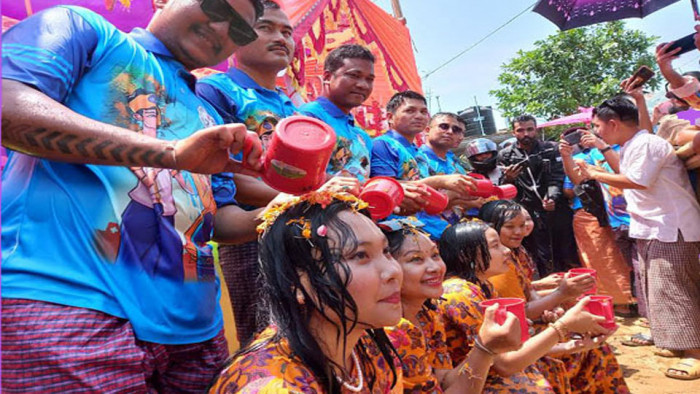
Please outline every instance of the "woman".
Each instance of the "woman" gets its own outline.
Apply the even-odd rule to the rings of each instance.
[[[555,320],[563,311],[559,306],[572,302],[577,295],[575,290],[588,289],[587,282],[593,278],[580,279],[584,277],[564,277],[555,291],[543,297],[533,290],[531,284],[532,277],[525,267],[530,266],[529,257],[521,245],[527,225],[525,210],[516,202],[505,202],[495,209],[492,218],[495,230],[499,232],[501,242],[512,251],[515,257],[508,262],[514,267],[526,299],[526,312],[530,319],[545,322]],[[549,354],[555,357],[540,359],[538,364],[549,380],[557,382],[557,388],[564,392],[571,390],[575,392],[606,392],[625,393],[629,391],[618,363],[609,346],[602,341],[598,341],[598,346],[585,349],[569,348],[563,343],[556,345]],[[573,298],[567,296],[568,289],[572,289]],[[563,362],[564,372],[562,375],[562,366],[559,361]]]
[[[401,379],[399,363],[394,350],[381,327],[396,325],[401,317],[401,290],[402,270],[390,254],[386,238],[371,220],[365,203],[350,195],[339,195],[323,192],[292,199],[265,212],[260,230],[264,231],[260,242],[260,258],[264,297],[271,321],[269,327],[248,347],[235,356],[231,365],[222,372],[210,392],[257,392],[384,393],[401,391]]]
[[[487,278],[504,273],[508,270],[507,259],[510,250],[502,245],[498,233],[483,222],[461,222],[445,230],[439,244],[440,254],[447,267],[447,279],[444,283],[443,299],[438,304],[438,309],[445,322],[448,347],[453,364],[461,362],[475,343],[473,339],[484,319],[478,303],[498,296]],[[609,333],[597,323],[605,320],[582,310],[590,299],[586,296],[557,321],[526,341],[519,350],[496,355],[484,387],[484,392],[499,392],[548,393],[554,392],[552,386],[535,364],[538,359],[548,354],[559,341],[568,339],[568,332],[602,334]],[[581,340],[567,340],[565,347],[584,349],[595,345],[599,339],[587,337]]]
[[[387,328],[387,334],[401,357],[402,363],[404,389],[405,393],[480,392],[495,354],[520,348],[520,326],[514,315],[510,313],[502,326],[495,323],[494,319],[497,308],[495,305],[486,310],[484,322],[479,331],[478,340],[481,346],[473,348],[461,364],[453,368],[445,340],[444,325],[433,302],[442,296],[442,282],[444,278],[445,268],[436,246],[427,234],[416,228],[413,223],[403,220],[393,220],[379,224],[387,236],[392,254],[401,266],[403,273],[402,296],[403,317],[396,327]]]

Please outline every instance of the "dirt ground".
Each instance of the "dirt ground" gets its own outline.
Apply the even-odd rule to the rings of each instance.
[[[624,346],[619,342],[634,334],[642,332],[648,333],[648,329],[637,325],[638,319],[617,319],[620,328],[608,342],[614,346],[617,359],[623,369],[626,381],[632,393],[649,394],[700,394],[700,380],[685,381],[667,378],[664,373],[668,367],[676,363],[680,359],[674,358],[663,358],[653,354],[654,347],[632,347]]]

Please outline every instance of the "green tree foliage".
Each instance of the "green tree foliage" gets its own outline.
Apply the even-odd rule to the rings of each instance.
[[[535,43],[535,49],[528,51],[518,51],[517,57],[503,65],[499,80],[502,88],[489,92],[498,100],[498,106],[508,118],[524,113],[528,113],[540,118],[551,119],[575,113],[580,106],[588,107],[596,105],[605,99],[621,91],[619,85],[622,80],[629,77],[642,65],[658,70],[652,50],[652,46],[658,38],[636,30],[626,29],[623,22],[616,21],[557,33]],[[659,77],[654,77],[647,86],[656,89],[660,83]]]

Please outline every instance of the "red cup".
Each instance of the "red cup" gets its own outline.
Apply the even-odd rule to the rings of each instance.
[[[442,212],[446,209],[449,202],[449,199],[446,194],[442,193],[431,187],[426,185],[422,186],[431,194],[427,196],[428,204],[424,209],[425,212],[430,215],[436,215]]]
[[[359,198],[368,203],[371,216],[373,220],[380,220],[392,214],[395,208],[400,205],[404,197],[404,192],[400,183],[395,179],[387,177],[374,177],[367,181],[362,189]]]
[[[277,190],[292,194],[303,194],[317,189],[326,181],[326,170],[337,139],[331,127],[316,119],[305,116],[291,116],[280,121],[277,126],[264,158],[262,177],[267,184]]]
[[[252,151],[255,146],[257,146],[259,151],[262,151],[262,143],[259,137],[253,133],[249,132],[246,136],[244,141],[243,150],[243,159],[242,163],[245,168],[251,168],[247,160],[249,155]]]
[[[592,314],[606,318],[605,322],[599,324],[606,329],[611,330],[615,328],[616,326],[614,314],[614,306],[612,296],[600,295],[592,295],[588,303],[585,307],[586,310]]]
[[[492,196],[496,194],[496,188],[490,180],[486,179],[475,179],[476,190],[468,190],[469,195],[471,196],[487,198]]]
[[[508,184],[504,185],[503,185],[496,187],[496,195],[499,199],[503,199],[508,200],[515,198],[517,195],[517,189],[514,185]]]
[[[590,274],[596,281],[597,282],[597,271],[593,269],[585,268],[573,268],[568,271],[569,274],[573,277],[582,275],[586,274]],[[584,293],[584,295],[593,295],[597,293],[597,283],[596,284],[592,289]]]
[[[496,313],[495,319],[497,324],[501,325],[504,324],[506,317],[506,312],[511,312],[518,318],[521,329],[521,342],[527,341],[530,337],[529,332],[529,328],[525,312],[525,300],[518,298],[497,298],[484,301],[479,304],[484,312],[490,305],[499,304],[499,308]]]

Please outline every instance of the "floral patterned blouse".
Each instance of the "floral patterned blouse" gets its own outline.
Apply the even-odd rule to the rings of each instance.
[[[449,278],[443,284],[444,290],[443,299],[438,305],[438,310],[444,319],[447,344],[453,364],[457,365],[465,359],[473,344],[473,339],[477,335],[483,321],[483,315],[478,305],[481,302],[487,300],[483,290],[477,285],[460,278]],[[500,376],[491,369],[484,386],[484,393],[554,393],[551,385],[535,365],[530,365],[522,371],[507,377]],[[491,291],[493,297],[498,297],[494,290]]]
[[[251,346],[261,346],[260,347],[235,359],[221,374],[210,390],[210,393],[236,393],[257,394],[288,393],[319,394],[325,392],[308,368],[303,365],[299,359],[293,356],[286,340],[270,341],[275,329],[267,328]],[[362,347],[370,357],[377,376],[373,388],[368,387],[367,378],[365,373],[362,393],[397,393],[401,393],[403,389],[400,362],[396,357],[392,361],[395,366],[397,374],[397,384],[392,389],[393,375],[387,361],[369,335],[364,335],[356,347]],[[350,372],[351,376],[358,376],[354,366]],[[341,393],[352,394],[344,386]],[[364,362],[363,371],[367,371],[368,367]]]
[[[397,350],[401,358],[402,366],[404,393],[443,393],[433,369],[452,369],[452,363],[445,340],[445,334],[444,325],[440,316],[435,310],[422,309],[417,316],[419,327],[403,317],[397,326],[385,329],[392,343]]]

